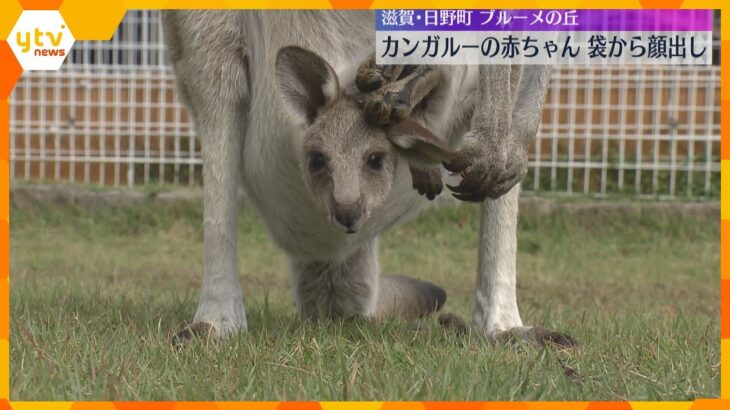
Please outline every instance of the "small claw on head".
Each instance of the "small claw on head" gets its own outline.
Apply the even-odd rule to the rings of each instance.
[[[397,122],[404,119],[408,116],[408,107],[404,105],[396,105],[393,109],[391,113],[391,118],[390,118],[393,122]]]
[[[358,88],[361,92],[368,92],[376,90],[386,81],[379,71],[375,69],[369,69],[359,74],[356,79],[356,84]]]

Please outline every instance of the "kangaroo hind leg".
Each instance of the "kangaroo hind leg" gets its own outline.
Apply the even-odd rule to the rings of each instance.
[[[201,141],[203,165],[203,204],[204,256],[202,286],[197,309],[191,326],[186,327],[172,340],[179,344],[195,335],[205,337],[225,337],[239,331],[248,330],[237,264],[237,190],[239,185],[244,135],[250,99],[247,48],[243,32],[233,14],[217,11],[166,11],[162,16],[165,39],[175,73],[179,92],[194,120],[196,133]]]

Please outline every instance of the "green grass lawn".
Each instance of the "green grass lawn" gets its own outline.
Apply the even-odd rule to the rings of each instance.
[[[62,399],[75,400],[280,400],[284,399],[339,400],[680,400],[719,396],[719,215],[689,215],[677,212],[558,211],[540,215],[523,212],[519,226],[518,293],[523,321],[569,333],[582,344],[578,349],[561,352],[525,344],[493,346],[474,336],[464,338],[440,328],[434,317],[422,320],[419,326],[403,321],[375,322],[362,321],[302,323],[295,314],[288,284],[285,259],[272,245],[257,216],[251,210],[241,213],[239,235],[239,262],[248,316],[249,333],[206,346],[198,340],[179,352],[170,346],[170,337],[193,317],[202,266],[202,206],[193,200],[163,207],[150,200],[133,206],[87,208],[39,202],[11,207],[11,399],[16,400]],[[415,222],[386,234],[380,244],[382,271],[413,276],[439,283],[449,293],[445,311],[471,317],[475,276],[478,214],[476,206],[449,205],[428,212]]]

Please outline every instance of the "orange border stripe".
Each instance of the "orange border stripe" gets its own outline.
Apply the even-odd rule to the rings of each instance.
[[[0,249],[0,359],[0,410],[11,409],[11,404],[6,399],[9,394],[9,244],[10,237],[9,208],[9,104],[7,96],[22,72],[5,39],[0,39],[0,140]],[[145,3],[141,0],[112,0],[103,4],[96,0],[20,0],[28,9],[41,7],[46,8],[64,7],[64,15],[72,12],[83,24],[88,18],[88,29],[102,36],[110,30],[123,9],[173,7],[177,4],[204,8],[210,3],[204,0],[151,0]],[[14,402],[15,410],[49,408],[80,410],[95,408],[126,410],[158,409],[173,410],[252,408],[262,410],[292,410],[297,409],[322,410],[323,406],[318,402],[262,402],[258,403],[172,402]],[[379,410],[438,410],[539,409],[602,410],[617,409],[628,410],[632,408],[632,402],[519,403],[488,402],[385,402]],[[721,397],[730,399],[730,274],[730,220],[721,220],[721,329],[722,347],[721,364],[722,378]],[[723,22],[721,63],[724,68],[730,67],[730,8],[725,1],[659,0],[620,0],[610,6],[624,8],[664,8],[682,5],[691,8],[714,8],[726,7],[722,10]],[[721,159],[730,161],[730,72],[721,70]],[[264,8],[303,8],[317,6],[316,0],[297,2],[290,0],[227,0],[223,3],[230,7],[245,6]],[[548,1],[528,0],[522,8],[574,8],[578,6],[589,8],[604,8],[607,4],[598,0],[576,1]],[[431,0],[421,7],[448,8],[460,8],[487,7],[483,2]],[[728,408],[729,400],[699,399],[693,403],[683,402],[678,404],[691,404],[693,409],[713,409]],[[342,9],[370,7],[375,0],[329,0],[333,7]],[[414,0],[385,0],[376,2],[376,7],[413,7]],[[508,8],[522,5],[515,1],[497,0],[487,5],[497,8]],[[17,14],[17,0],[0,0],[0,15],[12,6]],[[723,206],[730,208],[724,199],[730,195],[723,182]],[[647,408],[655,403],[642,403],[640,408]],[[360,403],[361,407],[375,405],[379,403]],[[325,407],[336,407],[326,402]],[[661,408],[662,403],[657,403],[657,408]],[[723,168],[730,165],[728,161]]]
[[[720,281],[720,339],[730,339],[730,303],[727,303],[728,299],[730,299],[730,279],[724,279]]]

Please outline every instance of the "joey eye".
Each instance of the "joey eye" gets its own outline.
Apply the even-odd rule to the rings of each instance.
[[[325,168],[327,161],[325,156],[323,153],[315,151],[315,152],[310,153],[309,158],[309,167],[310,171],[315,172],[319,171]]]
[[[367,166],[373,170],[378,170],[382,169],[383,163],[384,154],[382,153],[372,153],[374,154],[370,154],[367,160]]]

